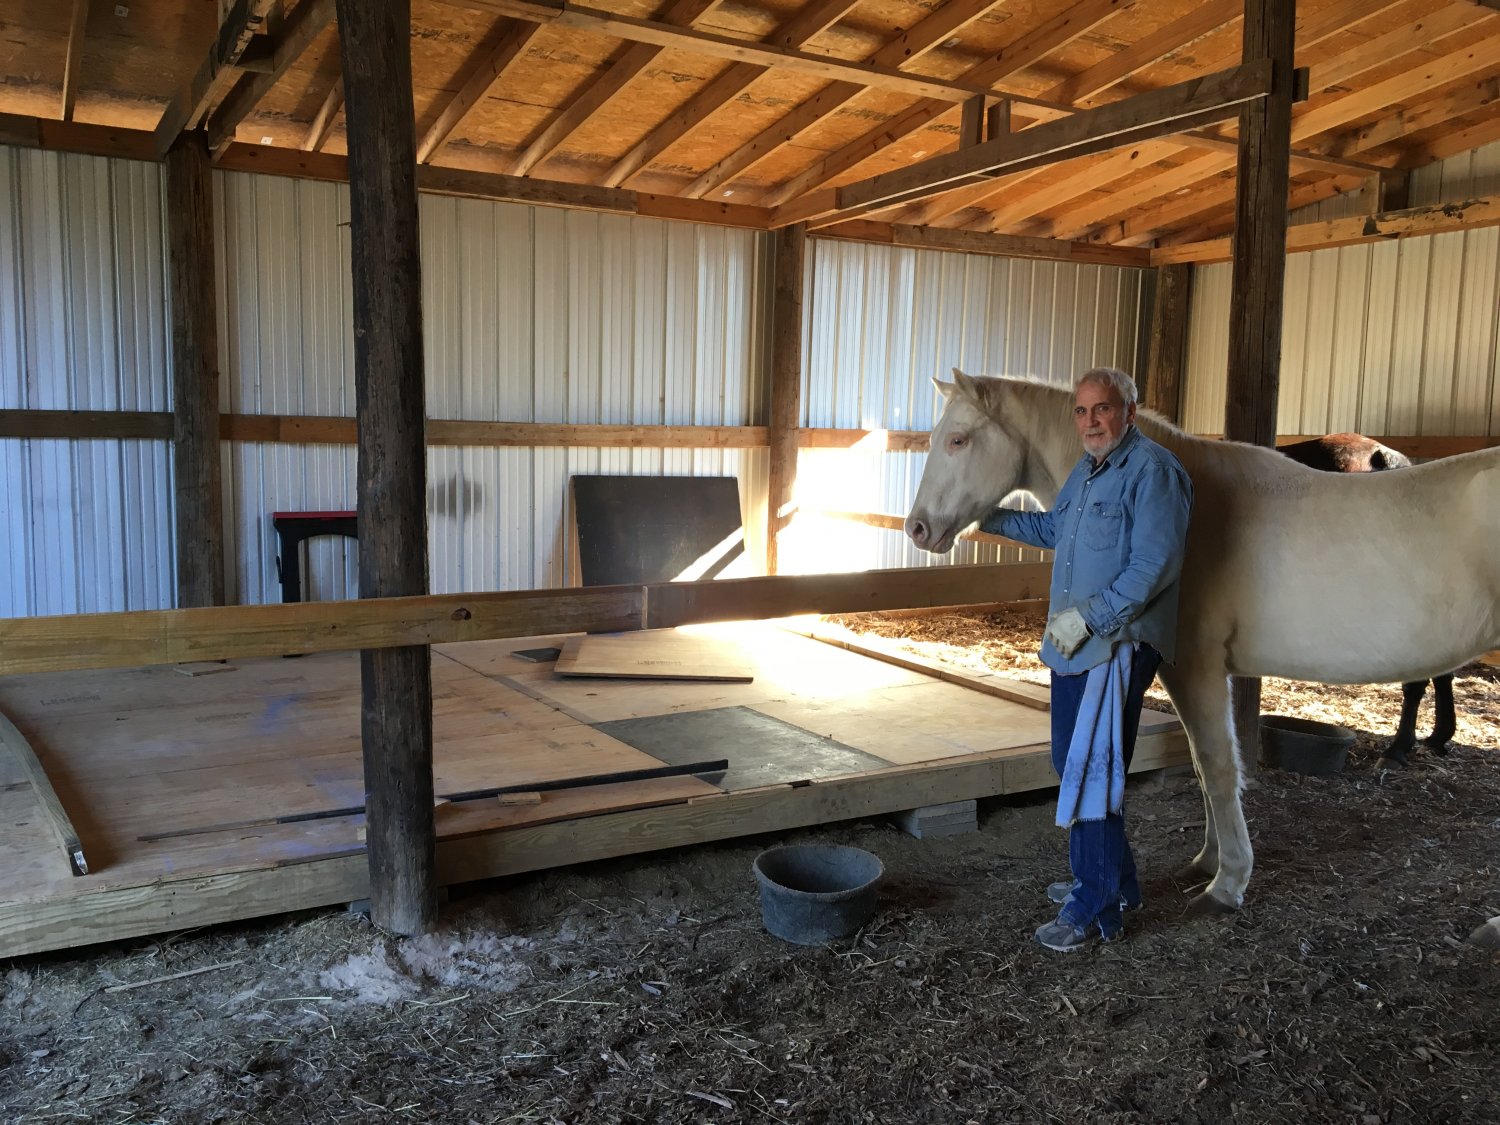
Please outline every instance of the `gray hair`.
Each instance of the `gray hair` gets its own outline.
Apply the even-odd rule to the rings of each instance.
[[[1111,367],[1094,367],[1081,374],[1076,380],[1074,386],[1075,395],[1080,387],[1086,383],[1095,383],[1114,390],[1119,393],[1125,406],[1138,404],[1138,392],[1134,380],[1122,370]]]

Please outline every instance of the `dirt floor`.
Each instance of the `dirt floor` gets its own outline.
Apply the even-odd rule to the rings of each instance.
[[[1233,917],[1187,922],[1180,916],[1189,888],[1171,875],[1200,845],[1203,807],[1192,777],[1148,778],[1132,786],[1128,816],[1148,899],[1120,942],[1064,957],[1036,947],[1030,933],[1053,914],[1041,891],[1066,872],[1065,835],[1052,826],[1050,798],[981,802],[979,833],[920,842],[879,819],[620,860],[463,888],[452,896],[441,933],[404,941],[380,933],[359,915],[327,911],[13,962],[0,968],[0,1117],[7,1121],[164,1122],[1003,1122],[1500,1122],[1500,956],[1463,940],[1500,907],[1500,670],[1474,665],[1458,676],[1459,733],[1446,757],[1423,752],[1407,770],[1377,769],[1378,748],[1395,725],[1400,691],[1266,683],[1266,711],[1340,721],[1361,733],[1346,772],[1326,779],[1263,771],[1245,795],[1258,864],[1245,907]],[[764,932],[749,864],[763,847],[779,841],[851,843],[878,853],[888,872],[875,920],[853,938],[822,947],[791,946]],[[1036,676],[1037,619],[1011,615],[844,621],[858,629],[905,637],[923,654]]]

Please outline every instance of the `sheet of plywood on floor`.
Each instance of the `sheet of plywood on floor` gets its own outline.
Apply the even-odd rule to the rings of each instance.
[[[653,629],[625,633],[581,635],[569,637],[552,669],[556,675],[638,679],[746,682],[753,680],[755,674],[734,640],[671,629]]]
[[[52,714],[34,726],[45,735],[46,755],[80,811],[80,830],[99,857],[89,890],[152,879],[302,860],[349,847],[353,831],[347,820],[149,842],[136,839],[145,833],[361,804],[364,796],[358,731],[357,654],[338,654],[348,668],[324,667],[313,682],[344,674],[350,689],[257,699],[247,696],[231,705],[182,699],[177,685],[190,678],[133,677],[138,707],[125,713]],[[451,660],[435,660],[435,779],[438,792],[521,784],[657,766],[653,759]],[[630,805],[716,792],[703,781],[674,779],[629,792]],[[620,795],[614,787],[590,787],[569,800],[570,816],[609,810]],[[13,899],[28,889],[0,874],[0,899]],[[466,812],[464,831],[478,830],[487,822]],[[510,812],[494,823],[529,822],[527,814]],[[151,692],[159,688],[165,703],[150,708]],[[245,667],[247,684],[266,668]],[[40,698],[53,698],[54,689],[44,686]]]
[[[555,677],[547,665],[529,664],[509,655],[510,648],[538,647],[550,638],[527,638],[509,642],[486,641],[440,646],[443,653],[475,669],[518,683],[541,698],[592,722],[734,706],[755,706],[766,700],[835,699],[862,693],[877,693],[905,685],[933,682],[928,676],[859,656],[762,623],[738,623],[701,630],[704,634],[736,640],[756,679],[749,684],[633,681],[616,683]]]
[[[863,693],[832,700],[787,699],[755,703],[755,709],[898,764],[924,762],[998,749],[1046,742],[1050,737],[1050,721],[1047,713],[924,676],[921,682],[875,693]]]

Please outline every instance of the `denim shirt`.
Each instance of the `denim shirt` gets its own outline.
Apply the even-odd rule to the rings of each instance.
[[[1062,487],[1051,511],[1038,513],[1001,508],[980,522],[983,531],[1055,551],[1050,592],[1050,615],[1077,607],[1092,634],[1071,657],[1062,657],[1048,637],[1041,648],[1041,660],[1059,674],[1079,674],[1109,659],[1114,643],[1123,640],[1150,643],[1168,663],[1174,661],[1180,574],[1193,492],[1189,477],[1175,456],[1131,425],[1118,447],[1098,465],[1085,453]]]

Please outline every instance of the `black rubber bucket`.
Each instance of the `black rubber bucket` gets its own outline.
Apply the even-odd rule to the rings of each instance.
[[[1260,721],[1261,761],[1264,766],[1324,777],[1343,771],[1348,750],[1355,740],[1354,734],[1345,728],[1312,720],[1272,715],[1262,715]]]
[[[771,934],[796,944],[819,944],[854,933],[869,920],[875,909],[878,886],[884,875],[883,863],[874,854],[855,847],[833,845],[779,846],[759,854],[751,867],[759,885],[764,926]]]

